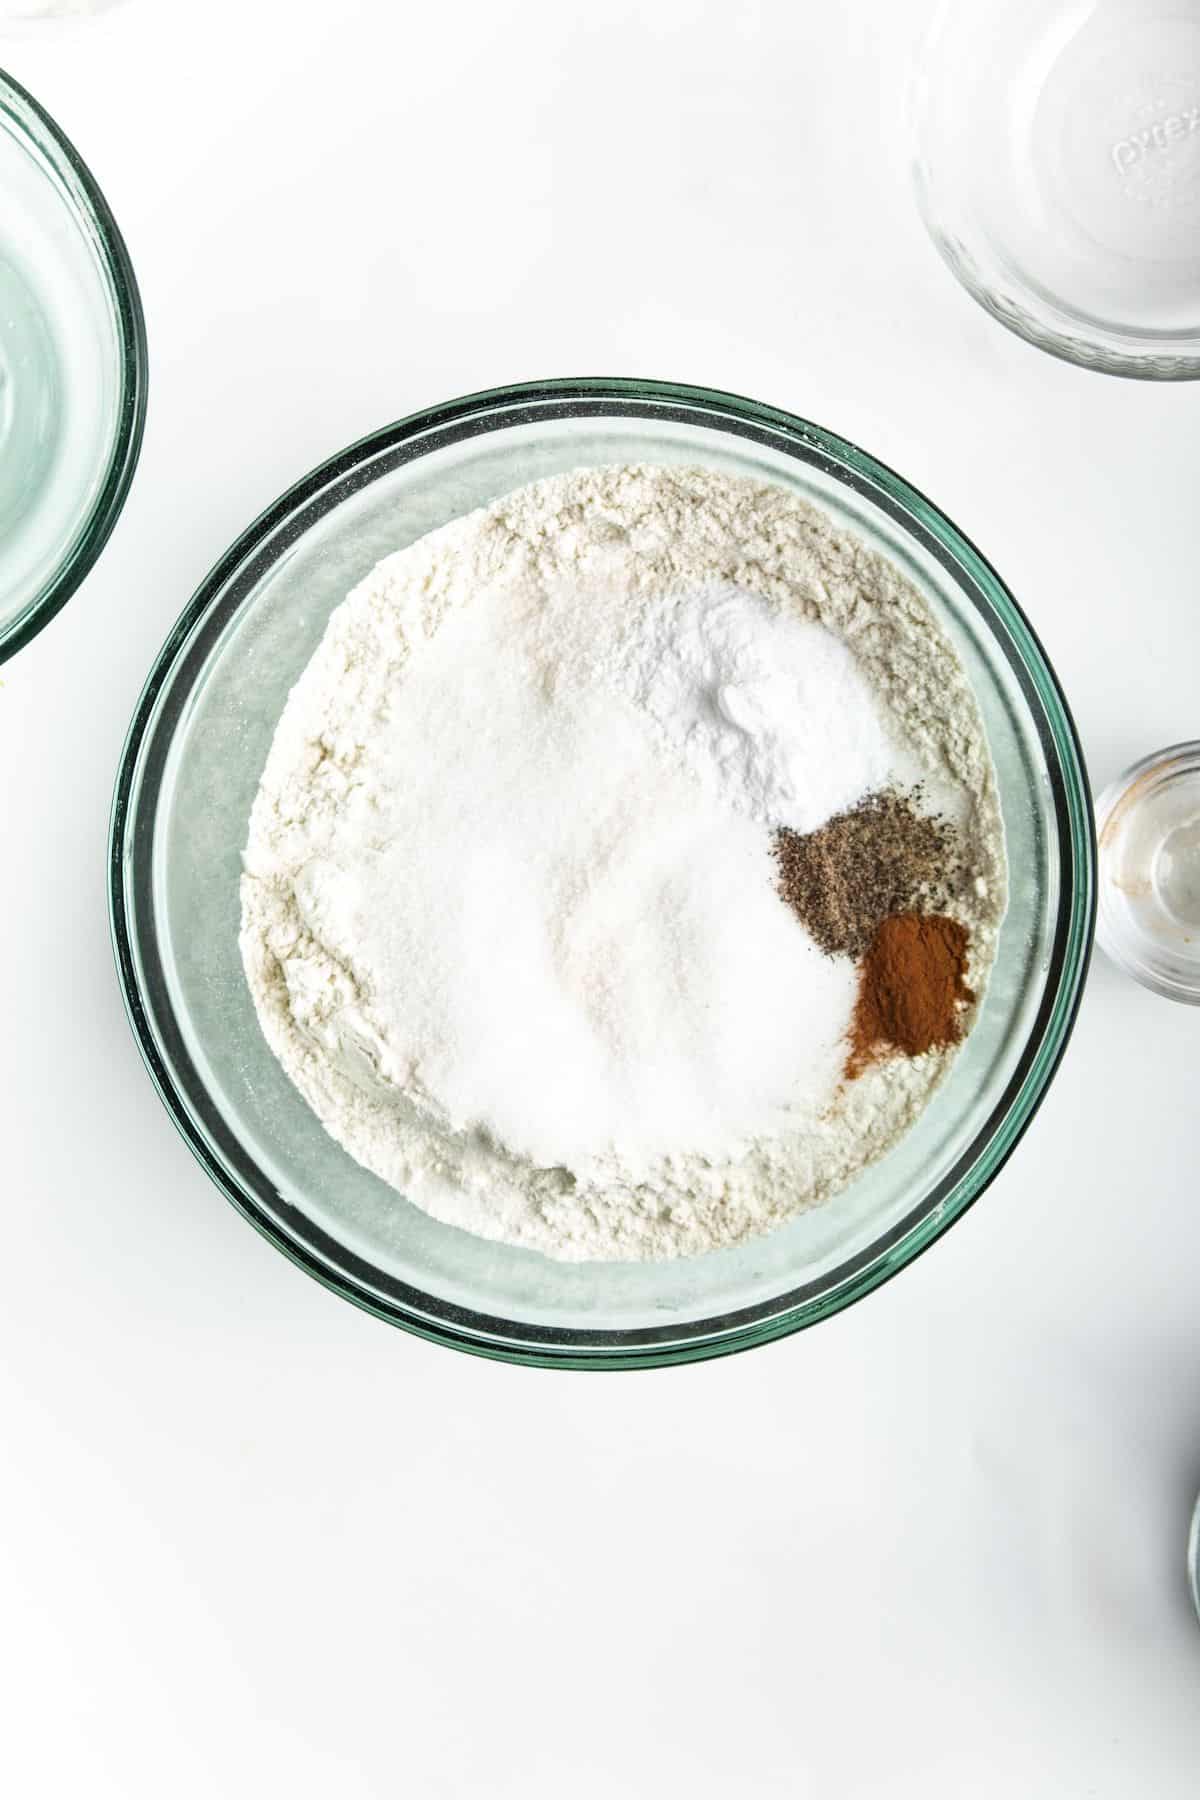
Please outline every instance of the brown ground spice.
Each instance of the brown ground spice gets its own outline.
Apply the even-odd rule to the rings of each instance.
[[[975,998],[965,981],[969,941],[967,929],[952,917],[904,912],[885,918],[875,932],[860,967],[858,993],[851,1025],[846,1074],[852,1079],[889,1049],[913,1056],[957,1042],[961,1034],[960,1009]]]
[[[960,879],[957,834],[948,822],[920,811],[920,789],[906,795],[892,790],[877,793],[805,836],[781,827],[776,833],[773,847],[780,893],[825,953],[859,958],[866,952],[881,921],[890,914],[918,910],[940,913],[952,899]]]

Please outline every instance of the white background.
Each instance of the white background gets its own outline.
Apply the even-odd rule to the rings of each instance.
[[[343,443],[422,404],[507,380],[565,374],[642,374],[724,386],[803,413],[864,444],[933,496],[997,564],[1036,623],[1073,703],[1097,786],[1146,749],[1197,733],[1200,390],[1116,382],[1055,363],[1003,332],[959,291],[925,239],[908,191],[902,111],[905,62],[925,5],[797,0],[433,0],[411,9],[381,0],[131,0],[96,21],[0,42],[0,58],[60,118],[104,186],[134,255],[148,319],[152,389],[142,465],[108,552],[64,614],[4,671],[0,700],[4,878],[0,892],[0,1091],[3,1095],[4,1300],[0,1325],[0,1756],[6,1793],[41,1796],[522,1796],[1194,1796],[1200,1788],[1200,1635],[1186,1604],[1183,1541],[1200,1473],[1200,1282],[1196,1014],[1142,993],[1097,956],[1073,1046],[1022,1147],[977,1208],[897,1282],[814,1332],[720,1363],[632,1376],[543,1375],[457,1356],[386,1328],[309,1282],[248,1228],[196,1169],[145,1078],[118,997],[104,917],[105,834],[112,776],[139,685],[169,626],[212,560],[274,494]]]

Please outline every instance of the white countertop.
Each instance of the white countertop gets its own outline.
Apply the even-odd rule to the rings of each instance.
[[[263,503],[341,444],[416,407],[487,385],[551,374],[645,374],[725,387],[794,409],[865,445],[935,498],[998,566],[1033,619],[1071,699],[1097,786],[1146,749],[1199,733],[1200,389],[1115,382],[1053,362],[999,329],[959,291],[926,240],[908,193],[901,74],[925,4],[591,0],[591,4],[129,0],[97,21],[0,42],[0,59],[56,116],[92,165],[124,230],[143,289],[152,364],[141,470],[107,553],[61,617],[3,671],[0,710],[7,872],[0,908],[6,1282],[0,1325],[0,1683],[6,1787],[19,1797],[441,1797],[778,1796],[1194,1796],[1200,1783],[1200,1635],[1186,1602],[1183,1541],[1200,1474],[1198,1014],[1138,991],[1097,956],[1073,1045],[1029,1135],[979,1206],[897,1281],[817,1330],[728,1361],[623,1378],[542,1375],[451,1354],[385,1327],[311,1283],[249,1229],[196,1168],[149,1085],[124,1018],[107,938],[104,880],[108,799],[123,733],[147,666],[196,582]]]

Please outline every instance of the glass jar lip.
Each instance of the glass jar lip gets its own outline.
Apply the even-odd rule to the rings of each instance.
[[[110,286],[117,326],[119,392],[116,426],[104,477],[66,555],[35,597],[6,625],[0,625],[0,664],[28,644],[65,605],[97,561],[124,506],[140,454],[145,420],[148,368],[145,321],[139,290],[127,247],[103,193],[75,146],[41,104],[5,70],[0,68],[0,109],[15,129],[53,168],[81,230],[97,248]]]
[[[1096,899],[1096,854],[1089,786],[1077,731],[1053,670],[1024,614],[990,565],[944,514],[899,475],[838,435],[788,412],[723,391],[663,381],[591,377],[520,383],[474,393],[406,416],[340,451],[295,483],[254,521],[214,566],[181,615],[150,670],[126,737],[114,793],[110,830],[109,922],[126,1011],[149,1073],[185,1142],[219,1189],[289,1259],[352,1303],[420,1336],[491,1358],[538,1366],[608,1368],[666,1365],[731,1353],[789,1334],[843,1309],[907,1265],[969,1208],[999,1171],[1027,1127],[1061,1059],[1077,1015],[1092,946]],[[155,742],[169,685],[184,670],[183,699],[231,611],[284,547],[361,481],[361,472],[379,459],[408,460],[466,436],[566,416],[658,417],[720,428],[791,451],[865,492],[954,575],[999,643],[1028,701],[1045,751],[1062,872],[1045,993],[1018,1065],[980,1131],[951,1171],[894,1230],[840,1267],[835,1277],[727,1315],[671,1326],[602,1330],[548,1328],[475,1313],[391,1280],[308,1224],[303,1244],[285,1233],[199,1131],[156,1039],[140,987],[136,910],[126,886],[138,844],[144,852],[150,834],[137,830],[143,776],[159,781],[167,745]]]

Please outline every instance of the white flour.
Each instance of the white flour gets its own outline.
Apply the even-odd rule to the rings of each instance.
[[[329,1132],[360,1161],[435,1215],[476,1232],[570,1258],[665,1257],[732,1243],[831,1193],[896,1139],[925,1104],[949,1057],[893,1061],[839,1088],[854,966],[823,957],[773,890],[769,824],[810,830],[897,771],[922,773],[953,808],[980,879],[969,909],[975,986],[985,978],[1003,898],[1003,854],[990,765],[966,678],[923,601],[888,565],[784,491],[697,470],[604,468],[537,483],[383,561],[337,611],[281,717],[253,811],[243,879],[243,957],[265,1035]]]

